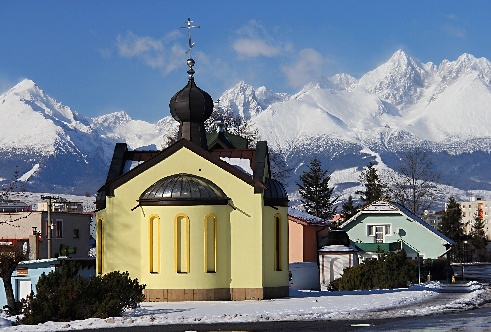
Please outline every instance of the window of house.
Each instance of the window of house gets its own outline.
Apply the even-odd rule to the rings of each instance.
[[[56,238],[63,238],[63,220],[56,220]]]
[[[204,243],[205,273],[212,273],[216,272],[217,268],[217,223],[215,215],[211,214],[205,215],[204,224]]]
[[[189,218],[183,214],[175,216],[174,231],[175,257],[175,271],[178,273],[189,273],[189,267],[190,263],[189,259],[189,251],[190,247],[189,238]]]
[[[73,232],[73,238],[77,238],[78,240],[79,236],[79,229],[74,229]]]
[[[155,215],[151,215],[149,221],[149,265],[150,273],[159,273],[160,269],[160,218]]]
[[[276,271],[281,271],[282,262],[281,261],[281,244],[282,240],[281,235],[281,217],[280,215],[276,215],[274,219],[274,251],[275,255],[274,260],[274,266]]]
[[[391,226],[390,224],[386,224],[384,225],[367,225],[367,234],[368,236],[372,236],[375,238],[375,242],[378,243],[383,243],[384,241],[385,235],[390,235],[391,233]]]
[[[97,268],[97,272],[98,274],[102,274],[103,270],[103,247],[104,243],[103,228],[103,222],[102,218],[97,220],[96,235],[97,240],[96,243],[96,249],[97,253],[96,256]]]

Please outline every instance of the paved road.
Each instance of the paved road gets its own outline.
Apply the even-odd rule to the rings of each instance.
[[[458,284],[445,286],[438,295],[426,300],[396,308],[380,310],[376,312],[377,319],[373,319],[373,314],[367,312],[360,315],[356,319],[350,320],[293,321],[250,322],[240,323],[194,324],[152,326],[102,329],[96,330],[107,332],[135,331],[139,332],[170,331],[292,331],[376,331],[416,331],[427,330],[442,331],[461,330],[470,331],[474,330],[466,322],[472,321],[480,324],[476,331],[491,331],[491,322],[488,318],[491,314],[491,304],[486,304],[477,310],[472,303],[468,303],[468,311],[460,312],[461,306],[457,309],[450,306],[446,308],[444,313],[436,312],[434,316],[416,317],[406,317],[415,314],[430,307],[440,307],[462,297],[469,289]],[[488,292],[487,297],[483,298],[483,302],[491,302],[491,292]],[[482,323],[478,319],[482,319]]]

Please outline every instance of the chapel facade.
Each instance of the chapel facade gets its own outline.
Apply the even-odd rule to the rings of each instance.
[[[249,148],[245,139],[231,135],[223,130],[207,136],[204,124],[213,111],[213,101],[209,94],[197,87],[194,78],[194,59],[188,60],[189,74],[187,85],[172,97],[169,104],[171,114],[179,123],[178,141],[161,151],[131,151],[124,142],[116,144],[105,184],[99,189],[97,199],[97,260],[96,273],[102,274],[114,271],[128,271],[131,277],[146,285],[145,294],[147,301],[229,300],[269,299],[289,296],[288,245],[288,196],[281,183],[271,178],[268,148],[266,141],[259,141],[255,148]]]

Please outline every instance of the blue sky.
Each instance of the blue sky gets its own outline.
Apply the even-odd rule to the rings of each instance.
[[[316,76],[344,73],[357,77],[384,62],[397,50],[401,49],[423,62],[440,63],[443,59],[454,60],[464,52],[491,59],[491,1],[419,1],[327,1],[254,1],[124,1],[76,1],[36,1],[0,0],[0,92],[4,92],[24,78],[32,79],[49,95],[88,118],[121,110],[126,111],[132,118],[154,122],[169,114],[168,101],[187,81],[186,67],[187,29],[179,29],[189,17],[202,28],[190,31],[195,44],[192,54],[196,62],[195,82],[215,99],[223,92],[242,80],[256,87],[265,86],[276,92],[296,93],[307,82]]]

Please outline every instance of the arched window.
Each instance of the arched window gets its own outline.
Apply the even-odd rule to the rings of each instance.
[[[274,218],[274,267],[276,271],[280,271],[282,270],[281,251],[282,240],[281,231],[281,215],[277,214]]]
[[[150,273],[160,273],[160,218],[156,215],[151,215],[149,219],[149,263]]]
[[[204,265],[206,273],[212,273],[216,272],[217,268],[217,227],[216,216],[210,213],[205,216],[204,221]]]
[[[103,242],[104,238],[103,233],[103,219],[101,218],[97,220],[96,229],[96,248],[97,272],[98,274],[102,274],[103,270]]]
[[[175,257],[175,271],[178,273],[189,273],[190,258],[189,227],[189,219],[187,215],[183,214],[180,214],[175,217],[174,228]]]

